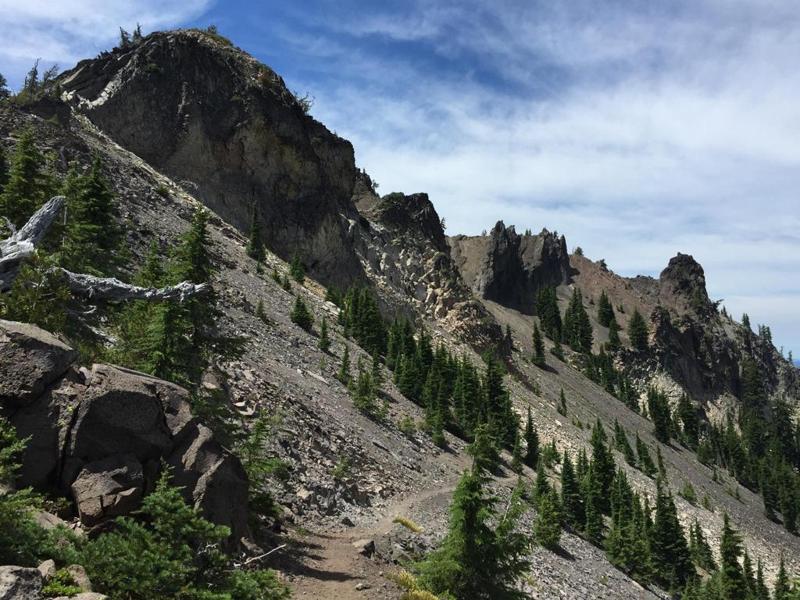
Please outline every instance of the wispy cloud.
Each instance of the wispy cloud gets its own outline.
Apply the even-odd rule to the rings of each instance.
[[[118,37],[119,26],[131,30],[139,23],[146,30],[183,23],[206,11],[213,0],[146,0],[135,2],[123,0],[60,0],[56,2],[37,0],[22,2],[15,0],[0,0],[0,29],[3,33],[3,41],[0,45],[0,69],[15,88],[20,83],[24,72],[38,57],[48,64],[57,63],[67,68],[77,61],[111,45]]]
[[[755,321],[772,323],[777,341],[800,351],[799,286],[790,283],[800,274],[800,78],[795,63],[800,51],[800,7],[792,2],[743,2],[641,3],[586,2],[552,3],[495,2],[421,3],[410,10],[377,12],[355,20],[347,11],[313,32],[316,45],[326,38],[336,42],[334,51],[292,74],[308,87],[316,85],[316,115],[355,143],[358,161],[380,182],[382,190],[428,191],[453,232],[480,232],[501,218],[520,227],[556,227],[595,258],[604,257],[619,273],[657,273],[677,251],[691,252],[705,265],[712,295],[724,299],[735,313],[748,310]],[[303,42],[288,35],[285,42],[302,55]]]

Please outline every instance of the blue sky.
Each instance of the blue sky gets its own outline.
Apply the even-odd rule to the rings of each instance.
[[[0,0],[0,69],[15,87],[35,57],[67,67],[114,44],[118,25],[131,29],[138,20],[146,30],[216,23],[221,32],[279,72],[292,89],[315,96],[314,115],[355,145],[357,161],[380,183],[380,191],[427,191],[453,233],[477,233],[502,219],[523,229],[555,228],[592,258],[605,258],[612,269],[623,274],[657,274],[677,251],[691,253],[705,266],[710,292],[736,316],[747,310],[753,322],[771,324],[776,342],[800,355],[800,151],[800,4],[794,0],[592,1],[399,1],[311,0],[302,3],[183,0],[19,2]]]

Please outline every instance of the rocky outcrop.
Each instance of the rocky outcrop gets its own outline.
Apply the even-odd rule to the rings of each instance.
[[[39,570],[35,568],[27,568],[16,566],[0,566],[0,600],[39,600],[41,590],[43,586],[43,579]]]
[[[30,438],[22,462],[19,485],[61,490],[73,499],[82,522],[89,527],[136,509],[143,495],[153,488],[162,460],[171,466],[174,479],[182,488],[187,501],[196,506],[212,521],[230,527],[235,540],[247,534],[247,478],[239,461],[218,444],[209,430],[194,419],[191,413],[188,394],[184,389],[147,375],[109,365],[96,364],[90,370],[74,365],[75,352],[50,334],[34,326],[0,320],[0,356],[14,356],[18,360],[12,373],[5,360],[0,367],[0,385],[5,391],[1,404],[21,438]],[[15,376],[13,387],[6,379]]]
[[[661,272],[659,279],[659,296],[664,304],[674,307],[680,313],[692,312],[703,317],[708,317],[715,313],[715,308],[708,295],[703,267],[690,255],[679,253],[670,260],[667,267]]]
[[[472,290],[480,297],[527,314],[533,314],[536,296],[539,290],[547,286],[557,286],[568,282],[570,277],[570,267],[565,238],[545,230],[537,235],[518,235],[513,226],[507,227],[500,220],[487,237],[455,236],[449,240],[454,261]]]
[[[289,260],[296,252],[314,277],[340,285],[363,275],[353,249],[347,219],[356,213],[350,199],[356,174],[352,144],[337,136],[307,114],[304,105],[290,92],[277,74],[242,51],[226,44],[220,37],[195,30],[154,33],[132,48],[118,49],[91,60],[85,60],[59,78],[66,99],[111,138],[187,188],[197,198],[242,232],[248,232],[254,208],[261,221],[265,241],[276,253]]]
[[[414,232],[415,235],[420,236],[439,252],[447,252],[447,244],[443,229],[442,222],[427,194],[419,193],[408,195],[400,193],[392,193],[383,197],[380,202],[374,209],[376,219],[383,225],[395,233]]]

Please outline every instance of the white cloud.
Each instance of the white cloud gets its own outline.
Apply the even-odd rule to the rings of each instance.
[[[795,64],[800,52],[800,6],[790,2],[708,2],[669,14],[655,10],[636,13],[620,9],[597,15],[587,8],[597,3],[551,3],[523,11],[519,3],[503,2],[485,19],[483,4],[471,3],[461,12],[419,9],[407,22],[395,16],[365,19],[353,33],[359,36],[380,35],[400,40],[421,39],[445,56],[475,58],[483,68],[511,82],[511,89],[485,84],[468,72],[428,70],[400,57],[378,57],[346,47],[334,61],[342,82],[317,91],[316,115],[354,143],[358,160],[381,185],[381,191],[428,191],[451,232],[477,233],[500,218],[521,228],[556,228],[594,257],[604,257],[617,272],[657,274],[677,251],[693,253],[706,269],[711,295],[725,300],[736,313],[748,309],[754,320],[772,324],[776,342],[800,350],[800,283],[800,153],[800,74]]]
[[[147,0],[132,2],[125,0],[63,0],[53,1],[31,0],[23,2],[16,0],[0,0],[0,29],[3,33],[3,41],[0,45],[0,69],[14,87],[18,86],[25,71],[40,57],[45,64],[57,63],[64,68],[71,67],[75,62],[111,45],[118,39],[119,26],[130,30],[140,23],[145,31],[184,22],[206,11],[212,0]]]

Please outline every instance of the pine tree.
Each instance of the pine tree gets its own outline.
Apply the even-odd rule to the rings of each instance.
[[[500,600],[523,600],[526,596],[517,589],[517,580],[531,567],[525,557],[530,545],[527,537],[515,531],[523,506],[515,493],[509,510],[500,516],[495,510],[496,498],[485,493],[485,477],[475,470],[464,473],[453,496],[448,533],[438,549],[429,555],[419,566],[419,581],[425,589],[435,594],[448,594],[454,598],[490,598]],[[493,530],[490,523],[499,522]]]
[[[7,218],[14,226],[18,228],[25,224],[31,215],[43,204],[52,188],[49,177],[44,173],[44,158],[35,145],[35,135],[32,127],[23,130],[11,156],[7,180],[0,195],[0,216]]]
[[[693,404],[689,399],[688,395],[684,393],[681,397],[677,407],[677,415],[680,419],[682,424],[684,438],[689,448],[697,448],[699,441],[699,422],[697,412]]]
[[[648,447],[636,433],[636,444],[637,462],[638,468],[650,477],[654,477],[657,472],[656,466],[651,457]]]
[[[521,446],[521,441],[519,431],[517,431],[517,436],[516,434],[512,452],[511,470],[517,473],[521,473],[522,471],[523,460]]]
[[[265,255],[264,243],[262,233],[260,216],[257,202],[254,202],[251,215],[251,221],[248,242],[246,248],[247,255],[260,263],[264,261]]]
[[[329,336],[327,321],[327,317],[323,315],[320,330],[320,335],[318,343],[320,350],[327,353],[330,349],[331,343]]]
[[[559,397],[559,403],[557,407],[557,412],[563,416],[567,416],[567,406],[565,394],[563,389],[561,387]]]
[[[790,600],[791,588],[788,575],[785,568],[785,563],[783,555],[781,555],[779,571],[774,584],[774,600]]]
[[[562,321],[560,311],[557,302],[557,297],[555,288],[551,287],[545,287],[538,292],[535,310],[536,314],[539,318],[544,334],[552,340],[560,340],[562,335]]]
[[[723,528],[720,540],[720,568],[721,600],[739,600],[746,595],[746,581],[739,560],[742,554],[741,537],[730,525],[729,516],[725,513],[723,519]]]
[[[672,496],[664,491],[660,481],[657,486],[655,516],[650,538],[653,560],[660,579],[669,589],[676,590],[682,589],[693,572],[693,567],[687,543],[682,529],[677,517],[677,513]]]
[[[494,440],[491,435],[487,426],[483,424],[478,426],[475,430],[474,440],[467,448],[468,453],[473,457],[473,470],[483,472],[494,473],[497,469],[500,462],[500,456]]]
[[[632,466],[635,466],[636,462],[636,457],[631,447],[624,429],[620,425],[616,418],[615,420],[614,425],[614,440],[616,449],[623,454],[627,463]]]
[[[561,481],[561,503],[565,522],[574,530],[578,530],[582,529],[586,521],[586,519],[580,487],[571,459],[565,450],[562,462]]]
[[[533,348],[534,346],[533,362],[538,366],[542,367],[546,365],[545,356],[545,348],[543,340],[537,324],[534,322],[533,337]]]
[[[313,324],[313,316],[308,309],[300,296],[297,296],[290,317],[291,321],[299,326],[306,331],[310,331]]]
[[[590,320],[583,306],[583,302],[581,293],[579,289],[575,288],[565,315],[562,330],[562,338],[574,351],[588,354],[591,353],[593,334]]]
[[[648,411],[653,422],[655,430],[654,432],[656,439],[663,443],[669,443],[671,436],[672,423],[669,405],[666,395],[656,389],[651,387],[648,391]]]
[[[266,315],[264,306],[263,299],[259,298],[256,308],[255,312],[255,316],[264,323],[268,323],[268,318]]]
[[[10,96],[10,92],[7,86],[7,81],[5,77],[0,73],[0,102],[6,99]],[[2,188],[2,184],[0,181],[0,188]]]
[[[770,596],[769,591],[765,582],[762,564],[760,558],[757,563],[756,586],[756,600],[770,600]]]
[[[605,327],[610,327],[613,320],[615,323],[615,317],[613,308],[604,289],[601,293],[598,303],[597,316],[598,314],[598,322]]]
[[[597,480],[599,497],[597,499],[602,513],[607,513],[610,508],[610,495],[611,485],[615,475],[616,467],[614,460],[607,446],[607,437],[605,431],[601,422],[597,419],[593,429],[591,438],[592,454],[592,470]]]
[[[2,193],[6,183],[8,179],[8,161],[5,148],[0,144],[0,197],[2,197]],[[0,81],[0,100],[2,100],[2,81]],[[0,78],[2,78],[1,74]]]
[[[716,565],[711,548],[706,539],[698,520],[695,518],[694,522],[690,527],[690,552],[693,562],[699,567],[709,572],[716,570]]]
[[[551,487],[546,473],[544,461],[540,459],[537,467],[537,471],[534,486],[534,499],[537,504],[545,496],[550,493]]]
[[[538,462],[539,456],[539,437],[532,420],[531,410],[528,407],[524,438],[526,447],[526,451],[524,459],[524,463],[531,468],[535,468]]]
[[[648,341],[649,334],[647,324],[638,309],[635,309],[628,326],[628,335],[632,348],[641,352],[647,351],[649,342]]]
[[[557,493],[553,490],[550,490],[538,500],[537,507],[537,513],[534,525],[534,533],[536,541],[544,547],[550,550],[556,550],[559,544],[561,533],[561,521],[559,501]]]
[[[603,501],[600,483],[596,473],[595,465],[592,463],[583,481],[582,488],[582,496],[585,515],[585,521],[583,529],[586,538],[592,543],[598,546],[602,545],[604,536],[603,509]]]
[[[298,283],[302,285],[305,280],[305,269],[298,255],[296,253],[292,258],[289,271],[292,278]]]
[[[621,341],[619,335],[621,329],[618,323],[613,317],[609,325],[609,334],[608,338],[607,347],[610,350],[618,350],[621,346]]]
[[[345,342],[341,365],[336,378],[344,385],[349,386],[351,382],[350,361],[349,347]]]
[[[99,157],[95,157],[88,174],[82,175],[72,168],[63,185],[62,192],[66,199],[66,224],[64,229],[60,263],[66,268],[73,271],[104,275],[112,274],[116,266],[115,262],[120,246],[120,229],[116,224],[114,216],[115,210],[113,194],[102,172],[102,164]]]

